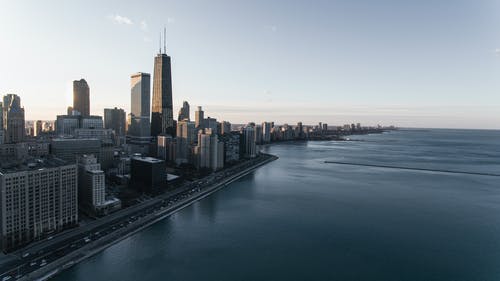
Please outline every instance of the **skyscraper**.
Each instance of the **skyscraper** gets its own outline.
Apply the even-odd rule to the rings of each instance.
[[[25,133],[25,115],[24,108],[21,107],[21,101],[20,97],[14,94],[9,94],[3,97],[3,126],[5,133],[5,143],[13,143],[20,142],[24,139]]]
[[[173,116],[172,89],[171,66],[171,58],[166,53],[166,35],[165,33],[164,44],[164,48],[163,53],[160,49],[154,61],[153,94],[151,124],[151,134],[154,138],[160,134],[168,134],[174,136],[175,134],[175,130]]]
[[[150,74],[146,73],[139,73],[141,72],[131,75],[131,105],[130,122],[127,134],[127,142],[133,146],[131,152],[147,154],[149,150],[149,146],[151,141],[150,108]]]
[[[187,121],[190,121],[190,106],[188,102],[184,100],[182,108],[180,108],[178,116],[178,121],[182,121],[187,119]]]
[[[34,136],[40,136],[40,135],[43,130],[42,126],[43,124],[41,120],[37,120],[34,124]]]
[[[256,152],[255,133],[255,129],[253,126],[247,125],[243,130],[243,148],[244,157],[249,158],[255,158],[256,156]]]
[[[186,120],[184,121],[179,121],[177,127],[177,138],[176,149],[177,147],[176,160],[177,164],[188,163],[190,159],[190,148],[196,137],[195,132],[195,127],[194,123]]]
[[[195,127],[198,128],[204,128],[204,111],[203,111],[201,106],[198,106],[198,110],[195,113]]]
[[[73,81],[73,109],[74,111],[78,111],[82,116],[89,116],[90,114],[90,100],[89,96],[90,92],[89,87],[87,83],[84,79],[80,79],[82,80],[77,80]]]

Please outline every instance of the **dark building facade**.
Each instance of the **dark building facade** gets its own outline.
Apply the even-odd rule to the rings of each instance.
[[[87,83],[84,79],[80,79],[82,80],[77,80],[73,81],[73,110],[77,111],[83,116],[89,116],[90,114],[90,92],[89,87]]]
[[[175,136],[175,129],[173,117],[172,89],[171,66],[171,58],[165,53],[166,49],[162,54],[160,49],[160,53],[155,57],[154,64],[153,91],[151,125],[151,136],[156,137],[160,134],[167,134]]]
[[[130,164],[131,176],[130,182],[132,187],[143,193],[156,193],[162,188],[166,186],[166,169],[165,161],[158,159],[150,157],[133,157]]]
[[[23,107],[21,107],[21,101],[20,97],[14,94],[9,94],[3,97],[3,109],[1,110],[3,113],[2,119],[3,117],[3,125],[5,132],[5,143],[17,143],[23,141],[25,136],[25,112]]]
[[[104,127],[107,129],[111,129],[115,131],[115,134],[121,136],[125,135],[126,123],[126,114],[124,110],[123,109],[119,109],[115,107],[115,108],[112,109],[108,108],[104,109]]]

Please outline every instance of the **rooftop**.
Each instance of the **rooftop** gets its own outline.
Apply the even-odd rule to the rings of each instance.
[[[53,168],[68,165],[70,164],[58,158],[52,157],[48,158],[42,158],[30,159],[22,162],[14,161],[8,161],[1,163],[0,174],[5,174],[26,171],[31,171],[38,170],[46,168]]]
[[[133,156],[132,159],[144,162],[153,163],[160,163],[165,161],[163,160],[151,157],[137,156]]]

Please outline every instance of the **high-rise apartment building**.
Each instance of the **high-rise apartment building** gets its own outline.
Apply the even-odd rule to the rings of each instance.
[[[201,106],[198,106],[197,109],[197,111],[195,111],[195,127],[198,129],[202,129],[205,127],[204,124],[204,111],[203,111]]]
[[[90,212],[95,212],[105,204],[105,178],[104,171],[102,171],[101,166],[94,155],[82,155],[78,157],[78,178],[79,182],[78,191],[78,195],[80,206]]]
[[[223,168],[224,164],[224,143],[218,140],[218,137],[216,133],[210,129],[206,129],[204,133],[201,129],[198,135],[198,145],[196,150],[195,150],[198,154],[196,163],[198,168],[207,168],[215,171],[215,170]]]
[[[160,134],[167,134],[175,136],[175,130],[173,116],[172,89],[171,64],[171,58],[166,53],[166,38],[164,38],[165,41],[163,53],[160,49],[154,60],[153,94],[151,122],[151,136],[156,137]]]
[[[85,116],[89,116],[90,114],[90,90],[86,80],[82,79],[81,80],[77,80],[73,81],[73,106],[72,110],[80,113],[80,115]]]
[[[183,104],[184,105],[180,108],[178,116],[178,121],[182,121],[185,120],[190,121],[190,106],[188,102],[186,101],[184,101]]]
[[[177,129],[176,146],[177,150],[176,155],[176,162],[178,165],[184,163],[189,163],[191,157],[190,153],[191,149],[191,146],[195,140],[196,136],[196,131],[194,122],[186,121],[179,121],[177,125]]]
[[[256,157],[256,152],[255,133],[255,129],[253,126],[247,125],[247,126],[243,128],[243,153],[244,157],[248,158],[252,158]]]
[[[269,122],[263,122],[262,125],[262,135],[263,143],[270,143],[271,141],[271,132],[272,124]]]
[[[37,239],[42,238],[77,224],[78,220],[77,186],[77,169],[75,164],[68,164],[60,159],[50,158],[19,165],[14,165],[9,168],[0,168],[0,219],[1,248],[5,251],[11,251]]]
[[[3,121],[4,137],[5,143],[15,143],[23,141],[25,136],[25,112],[23,107],[21,107],[21,101],[20,97],[14,94],[8,94],[3,97]]]

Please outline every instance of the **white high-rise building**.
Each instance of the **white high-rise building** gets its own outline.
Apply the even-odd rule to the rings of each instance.
[[[97,162],[97,158],[93,155],[82,155],[78,157],[78,170],[79,186],[78,191],[79,197],[79,201],[82,207],[93,212],[105,204],[105,177],[104,173],[101,169],[101,165]]]
[[[270,143],[271,139],[271,132],[272,124],[269,122],[263,122],[262,125],[262,139],[263,143]]]

